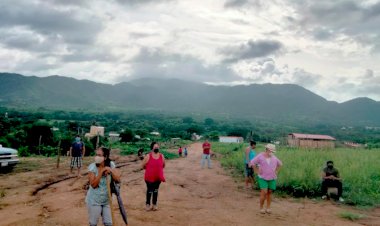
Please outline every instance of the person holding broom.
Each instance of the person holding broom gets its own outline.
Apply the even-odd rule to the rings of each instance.
[[[88,175],[90,186],[86,198],[86,202],[88,210],[89,224],[91,226],[96,226],[100,217],[102,217],[103,224],[106,226],[113,226],[111,209],[110,202],[111,202],[110,198],[109,184],[107,187],[107,181],[110,181],[111,176],[115,182],[119,183],[121,174],[119,170],[115,168],[115,163],[110,160],[110,149],[103,147],[96,150],[95,162],[89,165],[88,170]]]

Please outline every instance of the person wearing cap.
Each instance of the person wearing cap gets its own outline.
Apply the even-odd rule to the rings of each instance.
[[[329,187],[332,187],[337,188],[338,192],[339,201],[344,203],[344,199],[340,196],[342,196],[342,184],[338,169],[334,168],[334,162],[330,160],[326,162],[326,166],[323,170],[322,175],[322,195],[323,193],[322,199],[326,199],[327,197],[327,191]]]
[[[253,167],[255,172],[258,176],[258,182],[260,189],[260,213],[264,214],[266,213],[270,214],[271,212],[270,205],[271,207],[271,196],[272,192],[276,189],[276,183],[277,175],[283,163],[274,155],[276,148],[274,144],[267,144],[265,147],[265,151],[257,155],[254,159],[250,161],[250,165]],[[264,209],[264,204],[265,200],[267,201],[266,205],[266,209]]]

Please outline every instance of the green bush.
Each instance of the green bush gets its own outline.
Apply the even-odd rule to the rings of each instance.
[[[18,151],[18,155],[22,157],[29,157],[31,154],[29,150],[29,147],[27,146],[23,146],[19,147]]]

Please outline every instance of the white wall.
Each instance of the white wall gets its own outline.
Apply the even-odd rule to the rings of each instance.
[[[219,137],[219,142],[226,143],[239,143],[243,142],[242,138],[236,137]]]

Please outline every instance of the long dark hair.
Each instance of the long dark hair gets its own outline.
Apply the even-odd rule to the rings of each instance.
[[[153,150],[154,145],[158,143],[157,142],[153,141],[150,146],[150,150]]]
[[[100,149],[102,150],[105,161],[104,159],[104,165],[109,167],[111,166],[110,163],[111,162],[110,157],[110,149],[109,149],[105,147],[101,147]]]

